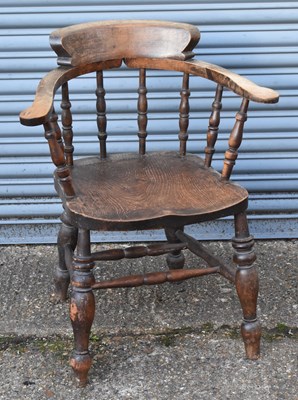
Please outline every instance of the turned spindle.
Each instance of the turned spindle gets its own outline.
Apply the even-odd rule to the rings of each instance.
[[[63,152],[64,150],[64,145],[62,140],[61,131],[60,127],[58,123],[58,116],[53,106],[52,112],[49,119],[51,125],[53,130],[54,131],[56,136],[56,140],[62,150]]]
[[[56,167],[57,167],[56,171],[59,179],[59,182],[63,189],[66,196],[68,197],[72,197],[75,195],[71,180],[70,173],[69,169],[65,162],[64,154],[63,150],[59,144],[59,134],[58,132],[58,141],[56,132],[53,128],[53,124],[49,121],[44,124],[45,136],[48,142],[52,160]]]
[[[180,132],[179,130],[180,151],[180,155],[185,156],[186,152],[186,143],[188,139],[188,133],[187,133],[189,122],[189,98],[190,94],[189,85],[189,74],[183,73],[183,79],[182,88],[180,94],[181,98],[179,110],[179,126]]]
[[[98,137],[100,145],[100,157],[105,158],[107,154],[106,149],[106,142],[107,136],[106,129],[107,125],[106,108],[105,94],[106,94],[103,84],[103,71],[101,70],[96,72],[97,87],[96,92],[97,99],[96,103],[97,121],[98,133]]]
[[[220,111],[222,107],[221,98],[222,100],[223,87],[218,84],[216,91],[215,98],[212,104],[212,111],[209,119],[209,123],[207,135],[207,145],[205,148],[205,166],[210,168],[212,161],[213,155],[215,151],[215,145],[217,140],[220,120]]]
[[[74,148],[72,144],[73,138],[72,122],[71,105],[69,98],[68,84],[66,81],[62,86],[62,98],[61,105],[62,113],[61,117],[62,123],[62,131],[64,142],[64,150],[66,162],[68,166],[73,166],[73,156]]]
[[[139,72],[139,77],[138,100],[138,126],[139,148],[139,154],[144,155],[146,151],[146,144],[147,130],[146,132],[148,118],[147,117],[147,99],[146,76],[146,70],[142,68]]]
[[[235,236],[232,241],[232,244],[235,251],[233,260],[237,267],[235,279],[236,290],[239,298],[243,313],[243,322],[241,326],[241,331],[245,347],[247,358],[252,359],[257,359],[260,354],[260,349],[261,327],[257,317],[257,302],[259,287],[259,283],[257,270],[253,264],[256,258],[253,248],[254,244],[253,238],[249,233],[246,214],[244,212],[235,215]]]
[[[229,147],[225,154],[224,165],[222,171],[222,179],[229,180],[231,174],[237,158],[238,156],[238,149],[242,141],[244,124],[247,119],[247,112],[249,103],[249,99],[243,98],[240,110],[236,115],[235,119],[236,119],[235,123],[230,135],[229,142]]]

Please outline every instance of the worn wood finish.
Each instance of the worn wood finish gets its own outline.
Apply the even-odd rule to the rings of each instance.
[[[88,349],[90,332],[94,317],[95,311],[95,302],[92,287],[95,281],[92,270],[94,266],[90,252],[90,231],[79,228],[78,235],[78,241],[77,248],[73,263],[72,289],[70,307],[70,316],[73,329],[75,346],[73,355],[71,359],[70,363],[74,371],[80,386],[85,386],[88,381],[87,375],[91,365],[91,356]]]
[[[199,30],[193,25],[161,21],[136,21],[100,21],[81,24],[59,29],[53,32],[50,37],[50,44],[58,56],[58,64],[77,66],[100,61],[104,61],[112,59],[121,59],[125,57],[148,57],[171,58],[184,60],[194,55],[192,51],[199,40],[200,36]]]
[[[185,60],[193,56],[192,51],[199,39],[199,31],[190,25],[155,21],[109,21],[83,24],[57,30],[51,36],[51,44],[58,56],[58,63],[65,65],[50,72],[39,84],[33,105],[19,115],[22,124],[31,126],[43,124],[53,163],[57,166],[54,176],[56,189],[62,201],[65,210],[58,238],[59,264],[55,275],[56,295],[57,300],[66,300],[70,278],[72,290],[70,312],[76,348],[70,362],[81,386],[86,385],[91,358],[88,348],[89,337],[95,310],[93,290],[120,287],[131,287],[177,281],[217,273],[235,284],[243,312],[243,323],[241,329],[248,359],[257,359],[260,351],[260,326],[256,314],[258,290],[258,278],[254,263],[253,239],[249,233],[245,211],[247,207],[248,195],[246,190],[229,181],[242,139],[249,102],[274,103],[278,102],[278,94],[273,90],[261,87],[234,73],[218,66],[197,60]],[[121,67],[123,60],[128,67],[140,69],[138,93],[136,130],[139,138],[139,154],[118,154],[108,155],[106,150],[107,122],[103,70]],[[183,77],[179,113],[179,128],[180,152],[146,153],[147,121],[147,103],[146,70],[150,68],[181,72]],[[96,111],[101,155],[73,161],[73,141],[71,105],[68,92],[68,81],[91,72],[96,72]],[[208,126],[205,160],[187,152],[186,145],[189,120],[189,74],[214,81],[217,85]],[[233,214],[235,221],[235,236],[232,241],[234,249],[234,264],[227,264],[213,254],[197,240],[183,232],[186,225],[214,219]],[[113,230],[148,229],[163,228],[168,243],[137,246],[90,252],[90,230]],[[167,254],[168,270],[118,278],[96,283],[93,274],[94,262]],[[231,90],[243,99],[230,136],[221,175],[212,169],[211,165],[219,128],[223,88]],[[183,269],[185,261],[183,249],[188,249],[207,263],[208,267],[203,269]],[[54,95],[62,85],[62,135],[54,107]]]
[[[74,224],[100,230],[117,230],[174,227],[227,215],[242,211],[246,208],[248,195],[246,190],[230,182],[222,182],[220,175],[216,171],[206,168],[202,159],[194,155],[188,154],[186,158],[171,152],[149,153],[143,156],[136,154],[111,154],[105,161],[97,157],[78,160],[71,170],[71,175],[75,192],[77,196],[71,199],[64,199],[64,203]],[[60,186],[59,180],[56,174],[57,190]]]

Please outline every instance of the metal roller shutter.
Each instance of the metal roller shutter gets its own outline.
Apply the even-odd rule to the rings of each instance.
[[[279,91],[282,97],[277,105],[263,105],[251,103],[243,144],[233,179],[244,185],[251,192],[250,213],[252,230],[256,237],[298,237],[298,231],[298,43],[298,2],[256,1],[187,1],[93,0],[51,0],[37,1],[0,0],[0,80],[0,243],[37,243],[54,242],[61,205],[55,195],[51,176],[53,168],[48,157],[48,149],[41,129],[24,127],[19,124],[18,113],[31,103],[39,79],[48,71],[56,66],[55,57],[47,41],[50,31],[62,26],[94,20],[121,19],[158,19],[185,22],[197,25],[203,35],[196,51],[198,58],[230,68],[264,86],[268,86]],[[130,151],[136,148],[136,126],[135,115],[137,76],[134,71],[128,70],[120,75],[117,71],[106,72],[107,103],[109,112],[109,150],[115,152],[123,149]],[[148,80],[150,117],[148,144],[149,150],[177,147],[177,112],[180,78],[176,73],[151,72],[158,80]],[[95,119],[95,78],[91,76],[75,82],[71,85],[71,99],[73,106],[76,155],[94,154],[98,148]],[[214,87],[212,83],[192,77],[191,113],[189,151],[199,152],[203,150]],[[239,101],[231,92],[226,91],[223,103],[223,114],[214,165],[219,168]],[[204,225],[191,228],[197,236],[207,238],[228,238],[231,233],[231,224],[228,219],[214,224],[215,234]],[[126,240],[160,239],[160,233],[147,232],[144,236],[134,232],[121,236]],[[106,236],[106,240],[121,240],[119,235]],[[161,120],[158,110],[166,111],[166,120]]]

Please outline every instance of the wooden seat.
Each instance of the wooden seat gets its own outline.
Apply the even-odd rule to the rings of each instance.
[[[57,300],[65,301],[71,280],[71,294],[70,315],[74,333],[75,350],[71,359],[71,364],[81,387],[86,384],[91,362],[88,345],[95,309],[94,290],[156,284],[179,281],[204,275],[218,274],[235,284],[243,313],[241,329],[247,357],[252,360],[259,357],[261,332],[256,313],[258,290],[258,276],[254,264],[253,238],[249,232],[246,214],[248,195],[246,190],[229,180],[238,155],[250,101],[273,103],[278,102],[278,94],[273,90],[259,86],[236,74],[218,66],[194,59],[193,50],[200,38],[199,30],[192,25],[158,21],[107,21],[82,24],[59,29],[51,34],[50,43],[57,55],[58,68],[49,72],[39,84],[33,105],[19,115],[23,125],[43,125],[52,160],[56,167],[54,177],[56,190],[63,203],[62,225],[58,237],[59,264],[56,270],[55,287]],[[139,77],[135,87],[138,97],[136,108],[136,129],[139,145],[139,153],[109,154],[107,143],[108,130],[104,82],[104,70],[118,69],[122,66],[139,70]],[[181,81],[179,114],[177,130],[178,142],[177,151],[151,153],[146,151],[146,136],[150,131],[146,79],[147,69],[181,72]],[[68,81],[92,72],[96,73],[96,117],[100,150],[91,157],[74,159],[72,116]],[[209,119],[206,123],[206,147],[191,154],[187,151],[189,117],[190,75],[215,82],[215,93]],[[186,225],[208,221],[229,215],[234,217],[235,233],[232,243],[234,254],[231,264],[227,264],[209,252],[201,243],[183,232]],[[161,271],[96,282],[93,273],[94,262],[157,255],[166,254],[167,272]],[[92,252],[90,245],[90,230],[104,231],[153,229],[162,228],[165,232],[165,243],[137,246]],[[211,168],[218,135],[223,94],[223,89],[232,91],[241,98],[224,155],[221,173]],[[194,269],[184,268],[183,249],[188,249],[206,262],[208,267]],[[61,87],[62,96],[61,109],[61,130],[54,106],[56,92]],[[197,154],[205,152],[205,156],[201,159]]]
[[[72,218],[77,220],[83,226],[97,230],[118,230],[174,227],[190,223],[208,220],[232,214],[246,209],[248,193],[245,189],[231,182],[222,181],[220,174],[213,170],[204,166],[204,161],[196,155],[189,154],[185,158],[174,152],[150,153],[141,156],[134,153],[114,154],[105,159],[96,157],[79,160],[71,170],[71,177],[76,195],[73,199],[65,200],[65,206]],[[90,185],[90,176],[92,176],[92,185]],[[59,180],[56,175],[56,181],[59,185]]]

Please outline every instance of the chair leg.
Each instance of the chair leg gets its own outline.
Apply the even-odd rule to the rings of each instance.
[[[180,269],[184,267],[185,259],[185,257],[183,253],[179,250],[167,254],[166,261],[169,269]],[[177,238],[175,234],[175,233],[177,229],[166,228],[165,231],[166,236],[169,243],[177,243],[181,242]],[[179,229],[183,231],[183,228],[179,228]]]
[[[94,295],[91,286],[95,281],[92,269],[94,265],[90,255],[90,231],[79,228],[78,237],[78,242],[77,249],[73,264],[72,290],[70,308],[70,316],[74,334],[74,351],[70,363],[80,386],[85,386],[88,381],[88,372],[91,366],[92,360],[88,349],[90,333],[94,317],[95,309],[95,304]]]
[[[77,242],[77,228],[71,225],[65,212],[61,216],[62,223],[61,227],[59,231],[57,243],[58,243],[58,251],[59,263],[56,269],[55,274],[54,280],[55,288],[55,295],[56,301],[64,301],[67,299],[67,295],[68,287],[70,282],[71,266],[71,253],[70,256],[67,252],[69,246],[72,254],[74,250]]]
[[[243,310],[243,322],[241,326],[241,331],[245,346],[246,353],[246,357],[253,360],[259,358],[260,352],[261,327],[256,314],[258,292],[259,288],[259,284],[257,271],[253,264],[256,258],[253,248],[254,244],[253,237],[249,235],[249,232],[246,213],[242,213],[235,215],[235,236],[232,241],[232,244],[235,250],[233,261],[237,264],[237,267],[235,281],[237,293]]]

